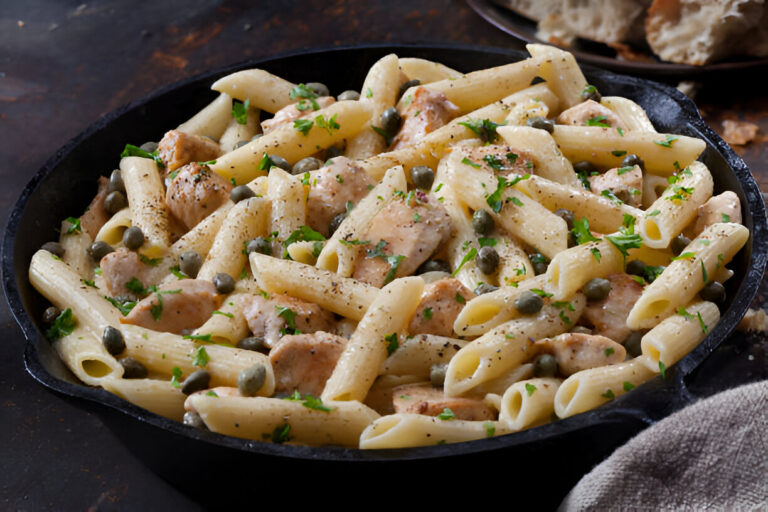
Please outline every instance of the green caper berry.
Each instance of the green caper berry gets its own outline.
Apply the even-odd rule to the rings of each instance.
[[[640,157],[635,154],[627,154],[623,159],[621,163],[621,167],[627,167],[637,165],[644,171],[645,169],[644,161]]]
[[[213,279],[213,283],[215,286],[217,293],[222,294],[229,294],[234,290],[235,286],[235,281],[229,274],[225,273],[217,273]]]
[[[588,299],[593,300],[601,300],[607,297],[611,289],[611,283],[609,280],[601,278],[593,278],[582,287],[582,290]]]
[[[207,427],[198,413],[193,411],[186,411],[183,416],[183,424],[189,426],[199,429],[208,430]]]
[[[112,171],[109,179],[108,192],[118,191],[124,193],[125,193],[125,187],[124,182],[122,178],[122,174],[120,169],[116,169]]]
[[[402,84],[399,89],[397,99],[401,98],[410,87],[417,86],[421,83],[419,79],[411,79]]]
[[[576,172],[580,172],[588,175],[594,172],[597,172],[598,170],[595,165],[588,161],[580,161],[573,164],[573,167]]]
[[[295,164],[293,166],[291,172],[294,175],[301,175],[307,172],[319,169],[323,166],[323,162],[317,158],[313,157],[307,157],[300,160]]]
[[[251,188],[246,185],[238,185],[231,190],[230,195],[230,199],[235,203],[237,203],[248,198],[255,197],[255,192]]]
[[[429,272],[443,272],[450,273],[451,271],[450,265],[447,261],[443,260],[427,260],[419,266],[416,272],[417,275],[423,274]]]
[[[622,341],[622,345],[626,348],[627,354],[631,357],[636,357],[642,354],[641,346],[641,341],[643,336],[642,332],[634,331]]]
[[[333,235],[338,228],[347,216],[347,212],[342,212],[342,213],[335,215],[332,219],[329,224],[329,236]]]
[[[537,294],[529,290],[525,290],[514,302],[515,308],[520,312],[524,314],[531,314],[536,313],[542,309],[543,305],[543,299]]]
[[[238,377],[238,389],[243,396],[255,396],[263,386],[266,380],[266,368],[261,364],[256,364],[241,371]]]
[[[104,207],[105,211],[111,215],[115,215],[114,214],[128,206],[128,202],[126,197],[124,193],[120,191],[114,191],[107,194],[107,195],[104,201]]]
[[[60,315],[61,311],[60,309],[54,306],[50,306],[44,310],[42,318],[43,322],[47,324],[53,324],[57,317]]]
[[[103,241],[97,241],[89,247],[88,251],[92,258],[96,261],[100,261],[103,257],[115,250],[107,243]]]
[[[691,239],[685,236],[681,233],[672,240],[670,248],[675,255],[681,254],[687,246],[691,243]]]
[[[196,251],[184,251],[179,258],[179,268],[183,273],[191,278],[196,278],[203,262],[201,257]]]
[[[558,209],[554,211],[554,214],[562,218],[566,221],[567,227],[570,230],[572,230],[574,226],[575,216],[573,211],[566,209]]]
[[[499,289],[499,287],[487,283],[483,283],[474,289],[473,292],[476,295],[481,295],[495,291]]]
[[[380,123],[382,129],[388,136],[394,136],[399,131],[402,121],[402,119],[399,113],[395,107],[389,107],[381,114]]]
[[[147,378],[148,372],[145,366],[133,358],[129,357],[125,357],[118,360],[123,368],[123,378],[128,379],[136,379]]]
[[[154,152],[154,151],[158,150],[159,144],[153,141],[149,141],[144,143],[139,148],[150,153]]]
[[[721,303],[725,300],[726,294],[724,286],[720,283],[716,281],[712,281],[705,285],[699,293],[700,297],[704,300],[713,302],[717,303]]]
[[[263,339],[255,336],[251,336],[243,339],[238,342],[236,346],[241,349],[262,352],[268,351]]]
[[[321,97],[325,96],[329,96],[330,94],[329,88],[325,84],[318,82],[310,82],[305,84],[305,86],[316,94]]]
[[[145,242],[145,238],[140,228],[136,226],[131,226],[124,231],[122,239],[124,246],[130,250],[136,250],[142,246]]]
[[[476,233],[480,235],[487,235],[491,233],[495,226],[495,222],[492,216],[484,209],[474,211],[472,222],[473,228]]]
[[[646,265],[643,261],[639,260],[631,260],[627,265],[626,269],[626,273],[632,275],[643,276]]]
[[[360,93],[356,91],[352,90],[346,90],[339,94],[337,98],[338,101],[355,101],[360,99]]]
[[[284,158],[278,155],[270,155],[269,159],[270,158],[274,166],[276,166],[290,173],[292,167],[290,163]]]
[[[540,275],[546,273],[548,269],[548,263],[542,262],[535,262],[537,263],[532,263],[535,275]]]
[[[540,354],[534,361],[533,373],[535,377],[551,377],[557,374],[558,366],[556,358],[550,354]]]
[[[41,246],[41,250],[45,250],[58,257],[62,257],[65,251],[63,247],[60,243],[56,242],[47,242]]]
[[[423,190],[427,190],[431,189],[435,176],[434,170],[427,166],[415,166],[410,169],[410,174],[411,180],[416,187]]]
[[[185,395],[189,395],[195,392],[208,388],[210,380],[210,373],[202,368],[194,372],[187,377],[181,386],[181,390]]]
[[[493,274],[498,267],[500,260],[498,253],[493,247],[486,246],[479,250],[475,260],[477,266],[481,271],[487,275]]]
[[[430,369],[430,381],[433,386],[438,387],[442,387],[444,384],[447,371],[447,364],[443,363],[439,363],[431,366]]]
[[[270,255],[272,254],[272,248],[271,243],[262,237],[258,237],[251,240],[246,244],[246,252],[249,254],[253,252],[256,252],[261,254]]]
[[[550,133],[554,132],[555,123],[551,120],[540,116],[537,116],[526,119],[526,124],[531,127],[544,130]]]
[[[108,353],[114,356],[123,352],[126,347],[122,333],[117,329],[111,326],[107,326],[104,331],[102,337],[102,342]]]

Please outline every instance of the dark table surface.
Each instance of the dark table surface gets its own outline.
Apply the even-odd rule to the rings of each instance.
[[[51,0],[7,1],[0,3],[0,179],[0,211],[6,216],[28,179],[64,143],[107,112],[174,81],[235,62],[301,49],[376,43],[453,43],[521,48],[521,43],[487,24],[461,0],[408,2],[339,0],[232,2],[202,0],[137,2],[117,1],[90,2]],[[91,414],[45,390],[23,371],[22,358],[24,340],[5,303],[0,306],[0,324],[4,338],[0,346],[0,461],[0,510],[153,510],[184,506],[190,511],[201,507],[153,474]],[[718,133],[723,119],[748,120],[761,126],[757,140],[736,149],[749,165],[763,190],[768,190],[768,164],[764,134],[768,133],[768,100],[760,85],[765,69],[707,77],[695,99],[706,119]],[[707,362],[708,384],[698,391],[702,397],[734,384],[766,377],[766,342],[758,336],[736,334]],[[767,293],[764,285],[754,306],[763,307]]]

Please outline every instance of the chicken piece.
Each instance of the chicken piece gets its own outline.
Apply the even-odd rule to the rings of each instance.
[[[272,118],[266,120],[261,123],[263,133],[266,134],[286,124],[291,123],[298,119],[312,117],[315,111],[312,104],[309,100],[302,100],[302,101],[288,105],[277,111]],[[336,102],[335,98],[328,96],[319,97],[314,100],[317,104],[319,108],[324,108]]]
[[[408,195],[407,199],[394,201],[385,206],[373,219],[364,237],[368,241],[367,250],[359,252],[353,277],[374,286],[381,287],[395,278],[410,275],[425,261],[450,237],[452,230],[451,218],[437,200],[420,192]]]
[[[132,297],[139,298],[135,293],[127,288],[126,284],[134,278],[140,282],[143,287],[154,284],[153,276],[156,272],[154,268],[141,262],[138,253],[124,248],[120,248],[102,257],[100,261],[100,265],[102,276],[105,282],[107,289],[112,296],[127,295]]]
[[[611,275],[606,278],[611,282],[611,290],[606,298],[598,301],[589,301],[581,317],[594,326],[593,334],[607,337],[620,343],[633,331],[625,324],[628,314],[642,293],[643,287],[627,274],[621,273]]]
[[[104,202],[108,192],[109,179],[102,176],[98,180],[98,186],[97,193],[89,205],[85,212],[80,218],[81,224],[81,228],[90,236],[91,240],[95,240],[96,236],[101,228],[109,219],[111,215],[104,209]]]
[[[590,99],[576,105],[560,113],[557,119],[557,123],[566,125],[597,126],[616,128],[625,128],[618,117],[613,111],[597,102]]]
[[[405,108],[400,114],[403,120],[402,126],[392,143],[392,149],[398,149],[412,144],[420,140],[427,134],[445,125],[458,114],[459,110],[457,106],[448,101],[444,93],[431,90],[425,87],[418,87],[414,93],[413,98],[409,103],[407,97],[404,101]]]
[[[171,332],[177,334],[200,327],[222,303],[224,296],[217,295],[215,287],[211,281],[192,279],[184,279],[161,287],[143,299],[139,301],[129,314],[121,319],[121,323],[137,325],[157,331]]]
[[[463,308],[466,302],[474,298],[474,293],[467,288],[457,279],[443,279],[427,284],[424,288],[420,302],[410,322],[408,332],[412,335],[423,334],[435,334],[441,336],[449,337],[454,334],[453,325],[456,318]],[[460,302],[456,300],[458,296],[464,297],[464,301]]]
[[[634,207],[641,207],[642,203],[643,173],[641,169],[638,165],[634,165],[631,169],[628,167],[620,167],[611,169],[602,174],[588,177],[591,190],[594,194],[611,196],[607,193],[603,194],[604,191],[610,191],[613,195],[624,203]]]
[[[565,333],[552,338],[544,338],[536,342],[536,348],[542,352],[552,354],[557,361],[559,374],[567,377],[581,370],[614,364],[624,361],[626,357],[626,349],[620,344],[604,336],[579,333]]]
[[[443,390],[426,384],[417,383],[401,386],[394,388],[392,396],[395,413],[412,413],[433,416],[437,416],[445,412],[446,407],[452,412],[456,419],[476,421],[495,420],[496,416],[493,410],[480,398],[452,397],[445,396]]]
[[[337,215],[346,212],[347,202],[358,203],[369,191],[369,186],[375,183],[364,170],[348,158],[340,156],[332,159],[329,165],[310,173],[310,187],[307,200],[307,215],[309,226],[325,236],[329,236],[329,226],[332,219]]]
[[[244,304],[243,312],[249,327],[254,336],[262,338],[266,346],[270,348],[275,347],[285,334],[312,333],[318,331],[332,332],[335,327],[335,320],[332,313],[315,304],[307,302],[285,295],[276,295],[269,299],[263,297],[259,295],[254,295]]]
[[[279,393],[293,393],[296,389],[302,394],[309,394],[319,398],[324,388],[326,382],[333,372],[339,358],[344,350],[347,339],[320,330],[310,334],[290,335],[284,336],[280,342],[268,355],[275,374],[275,391]]]
[[[698,207],[697,216],[692,229],[692,237],[698,236],[705,228],[715,223],[724,222],[742,223],[741,208],[740,201],[737,195],[731,191],[727,191],[712,197],[703,204]]]
[[[204,162],[216,159],[222,153],[218,143],[207,137],[189,134],[176,130],[171,130],[165,134],[158,146],[158,153],[165,166],[166,173],[170,173],[176,169],[192,162]]]
[[[166,202],[171,213],[178,220],[189,230],[227,201],[233,187],[231,183],[207,167],[194,162],[182,167],[169,185],[166,194]]]
[[[502,176],[506,176],[512,173],[521,175],[530,174],[535,174],[535,167],[532,153],[528,151],[515,148],[505,145],[492,145],[482,146],[469,149],[467,158],[474,163],[482,166],[483,170]]]

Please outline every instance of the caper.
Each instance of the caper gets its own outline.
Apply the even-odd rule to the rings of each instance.
[[[388,136],[394,136],[399,131],[402,121],[402,119],[399,113],[395,107],[389,107],[381,114],[380,123],[382,129]]]
[[[441,271],[430,271],[419,275],[426,284],[432,283],[443,279],[447,279],[452,277],[450,273]]]
[[[158,150],[159,144],[153,141],[149,141],[144,143],[139,148],[150,153],[154,152],[154,151]]]
[[[278,155],[270,155],[269,157],[271,160],[273,165],[282,169],[290,173],[292,167],[290,163],[284,158]]]
[[[325,155],[326,161],[330,160],[336,157],[343,155],[344,151],[344,145],[333,145],[326,149]]]
[[[499,289],[499,287],[487,283],[483,283],[476,287],[473,291],[475,295],[480,295],[488,293],[495,291]]]
[[[58,257],[62,257],[65,251],[63,247],[60,243],[56,242],[47,242],[41,246],[41,250],[45,250]]]
[[[670,248],[675,255],[681,254],[686,247],[691,243],[691,239],[685,236],[681,233],[672,240]]]
[[[474,212],[472,222],[473,228],[476,233],[482,235],[487,235],[491,233],[495,226],[495,222],[492,216],[485,210],[480,209]]]
[[[643,335],[642,333],[637,331],[633,331],[622,341],[622,345],[626,348],[627,354],[631,357],[636,357],[642,354],[641,346],[641,342]]]
[[[566,209],[558,209],[554,211],[554,214],[562,218],[566,221],[567,227],[570,230],[572,230],[574,226],[575,216],[573,211]]]
[[[580,161],[573,164],[573,167],[576,172],[585,173],[583,174],[589,175],[594,172],[597,172],[597,168],[591,162],[587,161]]]
[[[229,274],[225,273],[217,273],[213,279],[213,283],[215,286],[217,293],[222,294],[229,294],[234,290],[235,286],[235,281]]]
[[[632,275],[644,276],[644,270],[646,265],[643,261],[639,260],[632,260],[627,264],[626,269],[626,273]]]
[[[329,224],[329,236],[333,234],[338,228],[347,216],[347,212],[343,212],[338,214],[333,217]]]
[[[611,290],[611,283],[609,280],[601,278],[593,278],[582,287],[582,291],[589,300],[601,300],[607,297]]]
[[[238,389],[243,396],[255,396],[265,383],[267,374],[266,369],[263,364],[256,364],[241,371],[238,377]]]
[[[700,297],[705,300],[717,303],[721,303],[725,300],[726,294],[724,286],[720,283],[716,281],[712,281],[705,285],[699,293]]]
[[[184,251],[179,257],[179,268],[183,273],[191,278],[196,278],[203,262],[200,254],[194,251]]]
[[[148,374],[146,367],[138,361],[131,357],[125,357],[118,360],[123,368],[123,378],[128,379],[137,379],[146,378]]]
[[[531,127],[544,130],[550,133],[554,132],[555,125],[554,121],[540,116],[531,117],[526,120],[526,124]]]
[[[198,413],[193,411],[186,411],[183,416],[183,424],[189,426],[207,431],[207,427]]]
[[[123,352],[126,347],[122,333],[117,329],[111,326],[107,326],[104,331],[102,337],[102,343],[109,354],[113,355],[117,355]]]
[[[428,166],[415,166],[410,169],[410,176],[413,183],[417,188],[424,190],[428,190],[431,188],[434,181],[435,175],[434,171]]]
[[[443,363],[439,363],[431,366],[430,369],[430,381],[433,386],[437,387],[441,387],[444,385],[447,369],[447,364]]]
[[[103,241],[97,241],[89,246],[88,252],[92,258],[96,261],[100,261],[103,257],[115,250],[107,243]]]
[[[533,267],[535,275],[540,275],[546,273],[548,269],[549,262],[544,256],[539,253],[535,253],[528,256]]]
[[[302,159],[293,165],[291,172],[294,175],[301,175],[307,172],[319,169],[323,166],[323,162],[317,158],[311,156]]]
[[[266,352],[268,349],[265,344],[263,339],[255,336],[251,336],[243,339],[238,342],[236,346],[241,349],[262,352]]]
[[[356,91],[352,90],[346,90],[338,95],[337,100],[340,101],[355,101],[360,99],[360,93]]]
[[[583,100],[592,100],[596,102],[600,103],[602,97],[598,90],[593,86],[588,86],[582,91],[581,96]]]
[[[593,330],[587,327],[578,325],[573,327],[570,331],[572,333],[587,334],[591,335],[593,332]]]
[[[556,358],[550,354],[540,354],[534,361],[533,373],[535,377],[551,377],[557,374],[558,367]]]
[[[497,251],[492,247],[485,246],[478,251],[475,261],[478,268],[484,273],[488,275],[494,273],[498,267],[500,259]]]
[[[644,161],[640,157],[635,154],[627,154],[623,159],[621,163],[621,167],[627,167],[637,165],[644,171],[645,169]]]
[[[325,84],[318,82],[307,82],[305,86],[319,96],[329,96],[330,94],[329,88]]]
[[[136,250],[142,246],[145,242],[145,238],[142,231],[139,227],[135,226],[131,226],[124,231],[122,239],[124,246],[130,250]]]
[[[57,317],[60,315],[61,311],[60,309],[54,306],[50,306],[44,310],[42,318],[43,322],[47,324],[53,324]]]
[[[246,252],[249,253],[256,252],[261,254],[270,255],[272,254],[272,248],[271,243],[262,237],[258,237],[251,240],[246,244]]]
[[[120,169],[116,169],[112,171],[109,179],[108,192],[118,191],[124,193],[125,193],[125,187],[124,182],[122,177],[122,173]]]
[[[107,194],[107,195],[104,201],[104,207],[105,211],[111,215],[115,215],[114,214],[128,206],[128,202],[126,197],[124,193],[120,191],[114,191]]]
[[[437,271],[450,273],[451,269],[450,265],[447,261],[443,260],[427,260],[419,266],[415,273],[418,275],[423,274],[429,272],[433,272]]]
[[[251,188],[246,185],[238,185],[231,190],[230,195],[230,199],[235,203],[237,203],[248,198],[255,197],[255,192]]]
[[[420,85],[420,83],[421,83],[419,79],[411,79],[402,84],[399,89],[398,94],[398,99],[411,87]]]
[[[526,289],[514,302],[515,308],[520,312],[524,314],[531,314],[539,312],[543,306],[543,300],[539,295],[532,291]]]
[[[210,380],[210,373],[204,369],[200,369],[195,371],[187,377],[181,386],[181,390],[184,394],[189,395],[195,392],[208,388]]]

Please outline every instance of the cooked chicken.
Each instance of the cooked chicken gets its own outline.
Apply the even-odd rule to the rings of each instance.
[[[104,209],[104,202],[108,192],[109,179],[103,176],[98,178],[98,188],[97,193],[84,213],[80,218],[81,224],[81,228],[90,236],[91,240],[95,240],[96,236],[101,228],[109,219],[111,215]]]
[[[297,390],[302,394],[308,394],[319,397],[323,390],[326,382],[332,373],[347,341],[343,338],[323,331],[317,331],[310,334],[286,335],[268,355],[275,374],[275,391],[289,393]]]
[[[552,338],[544,338],[536,342],[536,348],[542,352],[553,354],[557,362],[559,373],[564,376],[569,376],[581,370],[618,363],[624,361],[626,356],[626,349],[620,344],[604,336],[579,333],[565,333]]]
[[[333,314],[318,305],[300,300],[286,295],[276,295],[269,299],[263,297],[259,295],[253,295],[244,307],[243,312],[253,335],[263,339],[267,347],[274,348],[285,334],[302,334],[320,331],[330,332],[334,330],[335,322]]]
[[[397,149],[417,142],[427,134],[445,125],[458,114],[459,109],[447,99],[444,93],[433,91],[424,87],[418,87],[410,101],[404,100],[405,109],[400,113],[403,120],[400,130],[392,143],[392,149]]]
[[[618,116],[610,109],[590,99],[576,105],[562,112],[557,119],[557,124],[574,125],[586,125],[616,128],[624,128]]]
[[[591,191],[598,195],[612,195],[616,198],[624,203],[634,207],[641,207],[642,203],[643,176],[641,168],[635,164],[632,168],[626,167],[613,168],[602,174],[588,177],[590,185]],[[605,191],[610,191],[610,194]]]
[[[395,413],[412,413],[433,416],[437,416],[441,414],[449,414],[444,410],[449,408],[455,419],[464,420],[479,421],[496,419],[494,411],[480,398],[446,397],[442,389],[433,387],[427,384],[410,384],[394,388],[392,397]]]
[[[611,275],[606,278],[611,282],[611,289],[607,297],[599,301],[589,301],[581,317],[594,325],[594,334],[604,336],[620,343],[633,331],[625,324],[628,314],[642,293],[644,287],[627,274],[621,273]]]
[[[426,285],[423,290],[421,300],[409,325],[408,332],[412,335],[426,333],[449,337],[453,335],[453,323],[467,301],[474,297],[474,293],[468,289],[457,279],[442,279]],[[457,297],[462,296],[464,301],[458,302]]]
[[[261,123],[263,133],[266,134],[286,124],[291,123],[298,119],[311,117],[315,111],[312,104],[309,100],[304,100],[289,105],[277,111],[272,118],[266,120]],[[319,97],[314,100],[319,108],[324,108],[335,103],[335,98],[328,96]]]
[[[171,182],[166,192],[166,202],[171,213],[177,219],[189,230],[227,201],[233,187],[231,183],[218,174],[212,171],[206,166],[202,166],[195,162],[182,167]]]
[[[334,217],[346,211],[348,201],[356,205],[369,191],[369,185],[374,185],[373,181],[366,172],[353,161],[343,156],[332,158],[329,165],[310,173],[310,187],[307,200],[307,215],[309,226],[325,236],[329,236],[329,224]]]
[[[218,143],[207,137],[187,134],[183,132],[175,130],[171,130],[165,134],[158,147],[158,153],[164,164],[166,173],[170,173],[176,169],[192,162],[205,162],[216,159],[221,153]]]

